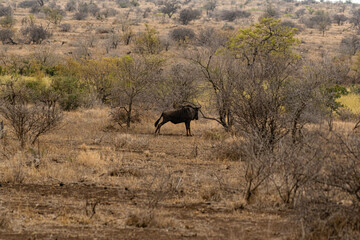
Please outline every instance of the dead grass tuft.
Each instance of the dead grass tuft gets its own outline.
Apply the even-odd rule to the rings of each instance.
[[[0,230],[5,229],[9,229],[11,225],[11,223],[10,219],[8,215],[8,212],[4,211],[0,211]]]
[[[222,198],[220,189],[218,187],[212,186],[207,186],[202,188],[200,193],[203,200],[206,201],[212,201],[217,202],[221,201]]]
[[[242,155],[241,148],[239,144],[239,141],[232,137],[220,142],[213,146],[212,150],[210,152],[210,157],[211,159],[220,160],[227,160],[236,161],[241,160]]]
[[[128,134],[118,134],[120,135],[116,136],[113,142],[113,144],[115,148],[116,151],[125,149],[131,151],[143,151],[149,148],[149,139],[145,137],[141,137]]]

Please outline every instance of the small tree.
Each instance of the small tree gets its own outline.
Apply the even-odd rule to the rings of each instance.
[[[357,31],[360,31],[360,8],[353,10],[352,15],[349,20],[350,20],[350,22]]]
[[[209,13],[214,11],[217,5],[217,0],[208,0],[204,5],[204,9],[206,10],[206,14],[209,15]]]
[[[360,38],[356,35],[351,35],[350,37],[346,37],[341,40],[340,47],[341,51],[346,54],[355,55],[360,49]]]
[[[1,5],[0,6],[0,17],[7,16],[12,16],[12,12],[13,12],[11,7],[5,7]]]
[[[301,8],[303,9],[300,9],[295,12],[295,16],[298,18],[299,18],[305,14],[306,10],[307,9]]]
[[[0,25],[4,28],[11,28],[15,23],[15,19],[11,16],[5,16],[4,18],[0,19]]]
[[[94,3],[90,3],[92,4],[89,4],[88,9],[89,9],[89,13],[94,17],[98,16],[100,12],[100,8]]]
[[[31,25],[23,29],[22,30],[22,34],[28,38],[28,43],[34,43],[39,44],[44,40],[48,39],[52,34],[46,29],[41,26]]]
[[[289,132],[285,130],[289,123],[284,112],[288,105],[285,101],[286,90],[285,86],[292,81],[291,73],[296,65],[298,58],[296,54],[292,51],[292,46],[296,45],[299,41],[294,36],[296,30],[287,27],[281,26],[280,21],[271,18],[269,19],[263,19],[258,23],[246,29],[240,29],[237,35],[230,39],[228,47],[238,61],[238,66],[239,72],[235,82],[234,87],[236,94],[233,108],[236,122],[239,130],[248,134],[254,134],[262,139],[263,143],[266,148],[272,149],[277,142]]]
[[[49,22],[54,24],[56,25],[60,24],[63,18],[64,12],[61,10],[49,8],[44,8],[43,10],[45,14],[46,18]]]
[[[79,62],[70,62],[69,67],[71,72],[80,79],[81,84],[85,85],[90,91],[90,93],[95,93],[97,99],[102,103],[107,103],[111,94],[111,90],[113,86],[113,78],[116,60],[112,58],[103,58],[101,59],[85,59]]]
[[[37,84],[27,86],[22,83],[19,84],[13,80],[2,86],[0,94],[1,98],[0,113],[8,122],[20,143],[22,149],[28,141],[33,145],[39,137],[54,128],[58,124],[62,117],[62,115],[57,106],[57,96],[52,93],[50,89],[39,88],[37,89],[33,87],[38,85]]]
[[[274,8],[272,4],[268,4],[266,7],[265,13],[264,13],[262,17],[269,18],[279,18],[279,12]]]
[[[141,33],[136,37],[135,44],[135,50],[139,53],[141,53],[156,54],[160,52],[160,40],[158,34],[158,32],[155,27],[153,28],[146,24],[145,26],[146,26],[145,32]]]
[[[13,40],[14,33],[13,30],[9,29],[1,29],[0,32],[0,41],[4,44],[16,44]]]
[[[180,24],[186,25],[190,22],[201,17],[201,12],[198,10],[194,10],[190,8],[186,8],[188,9],[184,9],[180,12],[179,21],[182,23]]]
[[[157,94],[158,93],[159,102],[158,106],[162,108],[166,108],[179,106],[184,103],[188,102],[192,102],[197,96],[199,92],[199,84],[197,75],[196,66],[189,64],[184,64],[178,63],[173,65],[164,78],[162,83],[158,85],[157,90],[158,88]]]
[[[119,108],[125,110],[125,119],[123,119],[127,127],[130,127],[132,121],[134,105],[140,102],[145,103],[148,99],[150,93],[149,91],[159,78],[161,72],[160,68],[163,62],[160,58],[154,56],[150,57],[138,56],[133,57],[125,56],[118,60],[116,66],[116,70],[114,74],[115,82],[115,87],[112,92],[111,97],[111,103],[114,109],[113,113],[117,113],[121,114],[121,111],[118,111]],[[112,114],[115,119],[119,119],[116,114]]]
[[[178,1],[174,0],[168,0],[163,3],[163,7],[160,8],[160,12],[168,16],[170,19],[176,11],[180,8]]]
[[[323,11],[318,11],[315,16],[316,18],[318,28],[322,33],[324,37],[325,32],[331,25],[331,20],[328,14],[329,13],[327,13]]]
[[[176,28],[170,32],[170,35],[171,39],[175,41],[184,43],[188,41],[193,39],[195,36],[195,34],[193,30],[188,28]]]
[[[348,20],[348,18],[343,14],[337,14],[333,16],[333,18],[334,22],[338,24],[338,26],[343,25],[344,22]]]
[[[65,8],[65,10],[71,12],[72,12],[76,11],[77,5],[75,0],[70,0],[66,3]]]
[[[248,18],[251,14],[248,12],[240,10],[223,10],[220,15],[220,18],[225,21],[231,22],[238,18]]]

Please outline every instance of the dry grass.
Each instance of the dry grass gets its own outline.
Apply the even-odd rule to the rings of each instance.
[[[342,104],[351,110],[353,113],[358,114],[360,113],[360,99],[358,94],[350,93],[350,94],[343,96],[339,99],[340,103]]]
[[[186,137],[184,124],[175,125],[168,123],[162,127],[160,136],[154,136],[154,122],[160,115],[152,112],[142,113],[142,122],[134,125],[129,129],[121,128],[110,122],[109,109],[105,107],[90,108],[65,113],[63,122],[58,128],[41,137],[37,146],[29,146],[20,152],[13,134],[9,131],[5,139],[1,139],[0,160],[0,239],[37,239],[55,237],[64,239],[75,238],[88,239],[92,238],[105,239],[181,239],[186,238],[209,239],[293,239],[300,236],[301,226],[293,218],[294,213],[281,204],[274,187],[267,183],[254,193],[254,200],[250,203],[244,200],[244,164],[241,160],[241,147],[237,138],[226,133],[215,122],[202,119],[191,123],[193,137]],[[78,46],[94,35],[97,39],[95,48],[89,48],[93,56],[107,55],[103,44],[107,34],[96,33],[97,29],[108,29],[113,27],[120,32],[126,9],[118,9],[114,1],[100,1],[110,8],[117,8],[121,15],[99,21],[92,17],[84,21],[72,21],[72,14],[68,14],[62,22],[72,24],[71,32],[59,32],[57,26],[49,25],[55,35],[46,43],[57,57],[67,57],[76,53]],[[339,27],[333,25],[324,38],[317,30],[304,30],[298,37],[305,42],[300,46],[305,56],[313,57],[325,51],[335,55],[342,37],[350,34],[348,24]],[[162,37],[166,37],[169,31],[178,26],[175,15],[172,20],[165,18],[154,12],[148,19],[139,19],[135,11],[130,13],[129,23],[135,33],[144,30],[146,22],[156,27]],[[262,14],[263,4],[258,1],[252,1],[243,8],[252,12],[252,18],[228,23],[234,27],[247,26],[253,22]],[[42,46],[20,44],[12,46],[0,46],[7,49],[6,55],[15,54],[21,56],[33,53]],[[206,25],[219,29],[226,23],[204,17],[191,23],[189,27],[197,31]],[[357,114],[358,99],[352,94],[342,98],[341,102]],[[334,129],[341,132],[348,132],[352,130],[354,122],[334,122]],[[183,51],[183,47],[174,47],[163,55],[175,62]],[[16,24],[13,29],[21,29],[21,19],[29,14],[27,9],[17,9],[15,13]],[[240,8],[241,2],[223,1],[218,10]],[[118,49],[110,51],[109,55],[124,55],[133,47],[122,45]],[[308,130],[321,131],[326,124],[306,126]],[[152,2],[141,1],[141,9],[148,7],[155,9]],[[193,8],[200,8],[205,1],[194,1]],[[36,19],[37,23],[46,25],[46,19]],[[289,5],[285,3],[278,7],[283,10]],[[64,7],[66,0],[56,2]],[[330,11],[335,12],[335,7],[330,6]]]
[[[255,217],[251,220],[237,213],[244,210],[246,206],[240,190],[241,162],[224,160],[218,161],[207,157],[215,139],[204,137],[203,131],[209,131],[214,123],[200,120],[193,124],[195,137],[186,137],[184,126],[169,125],[163,131],[167,134],[154,137],[153,132],[153,120],[149,119],[135,126],[135,132],[127,132],[123,129],[108,130],[108,108],[91,109],[67,113],[62,126],[41,138],[39,146],[40,164],[29,163],[33,160],[33,155],[26,151],[13,154],[11,158],[0,162],[1,182],[4,186],[0,187],[0,193],[8,192],[0,195],[1,202],[6,203],[5,211],[12,211],[11,224],[6,214],[2,218],[5,225],[11,228],[0,228],[0,233],[12,234],[22,225],[26,231],[15,236],[30,236],[29,232],[37,234],[64,236],[58,229],[71,229],[69,234],[79,234],[85,237],[96,233],[82,231],[84,225],[96,229],[103,229],[105,236],[112,237],[116,232],[125,237],[128,228],[145,228],[152,237],[161,236],[176,238],[183,236],[220,238],[231,237],[225,228],[231,222],[234,234],[240,230],[235,223],[241,221],[249,222],[260,220],[259,225],[270,225]],[[263,229],[258,228],[247,234],[254,237]],[[264,213],[267,218],[272,218],[272,213]],[[93,141],[97,137],[102,137],[102,141]],[[210,225],[204,219],[212,219]],[[47,226],[45,231],[38,226]]]

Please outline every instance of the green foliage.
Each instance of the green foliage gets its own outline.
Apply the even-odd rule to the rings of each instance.
[[[294,38],[297,29],[282,26],[280,21],[272,18],[262,18],[259,23],[245,29],[240,29],[237,35],[229,40],[228,47],[236,56],[245,60],[249,66],[262,58],[269,55],[276,56],[289,56],[295,60],[297,60],[299,56],[292,52],[291,47],[299,43],[299,39]]]
[[[156,54],[160,52],[160,45],[159,33],[154,26],[153,28],[146,24],[146,28],[145,32],[139,34],[136,39],[135,44],[135,50],[140,53],[143,54],[145,53],[150,54]]]
[[[130,1],[131,0],[118,0],[116,1],[120,8],[123,8],[136,7],[140,5],[138,1],[134,0]]]
[[[356,54],[354,63],[353,63],[351,67],[352,67],[352,70],[356,72],[359,77],[360,75],[360,52],[359,50]]]
[[[45,14],[47,20],[52,23],[56,25],[61,23],[63,16],[61,11],[57,9],[47,8],[43,8],[43,10]]]
[[[13,16],[9,15],[7,16],[6,16],[0,19],[0,25],[4,28],[11,28],[15,23],[15,18],[14,20]]]
[[[84,87],[80,83],[79,79],[74,76],[69,75],[65,75],[63,76],[57,76],[53,78],[52,79],[51,86],[54,91],[60,96],[59,101],[59,103],[62,109],[66,111],[74,110],[78,108],[81,104],[82,100],[82,95]]]
[[[333,86],[325,88],[323,91],[324,96],[326,96],[326,106],[330,108],[333,111],[337,111],[340,107],[344,107],[343,106],[338,100],[339,99],[343,96],[347,95],[349,93],[347,89],[344,87],[337,84]]]

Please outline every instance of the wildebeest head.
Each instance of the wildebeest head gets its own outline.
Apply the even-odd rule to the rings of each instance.
[[[199,110],[201,107],[202,106],[198,107],[197,107],[190,105],[181,106],[183,107],[181,108],[186,110],[188,114],[192,121],[193,120],[198,120],[198,114]]]

